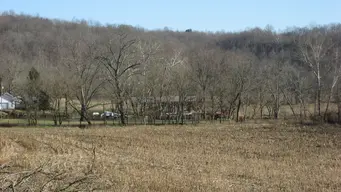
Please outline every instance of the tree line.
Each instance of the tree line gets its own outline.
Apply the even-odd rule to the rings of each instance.
[[[125,116],[128,112],[137,117],[155,117],[167,112],[167,106],[158,101],[176,96],[178,100],[176,104],[178,119],[183,116],[188,99],[195,97],[195,101],[191,108],[201,114],[202,118],[209,119],[217,112],[224,113],[227,118],[233,118],[238,121],[238,116],[248,110],[248,118],[261,118],[265,116],[278,119],[281,106],[289,106],[292,112],[291,116],[296,119],[313,118],[319,121],[329,121],[332,115],[337,122],[341,122],[340,80],[341,70],[339,50],[341,46],[341,24],[334,24],[296,28],[290,28],[282,32],[276,32],[269,26],[263,29],[255,28],[233,33],[226,32],[206,33],[195,31],[148,30],[126,25],[104,25],[89,21],[66,21],[46,19],[38,16],[22,15],[4,11],[0,17],[0,73],[1,83],[6,91],[22,96],[26,107],[26,111],[34,125],[36,121],[36,111],[45,109],[47,104],[54,115],[55,124],[62,123],[62,119],[72,110],[79,114],[80,121],[92,122],[90,111],[99,103],[92,102],[97,99],[107,100],[115,104],[122,124],[126,124]],[[314,105],[313,113],[308,110],[309,105]],[[65,102],[63,110],[61,101]],[[127,111],[127,104],[131,110]]]

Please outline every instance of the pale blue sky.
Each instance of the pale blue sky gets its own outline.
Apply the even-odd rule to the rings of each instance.
[[[82,19],[98,21],[103,24],[127,24],[135,26],[140,26],[149,29],[161,29],[167,26],[174,30],[184,30],[190,28],[194,30],[207,31],[237,31],[256,26],[263,28],[268,24],[272,25],[277,30],[281,30],[287,27],[298,26],[306,26],[312,24],[325,24],[341,22],[341,0],[283,0],[279,1],[271,0],[212,0],[208,1],[200,0],[171,0],[167,1],[157,0],[73,0],[0,0],[0,11],[14,10],[17,13],[38,14],[43,17],[63,19],[63,20]]]

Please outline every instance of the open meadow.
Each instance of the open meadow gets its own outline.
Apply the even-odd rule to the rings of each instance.
[[[341,191],[341,128],[330,126],[309,127],[288,125],[283,123],[269,122],[262,123],[248,123],[202,124],[195,126],[135,126],[80,129],[76,128],[0,128],[0,191]]]

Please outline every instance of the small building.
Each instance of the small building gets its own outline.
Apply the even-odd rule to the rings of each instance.
[[[4,93],[4,94],[0,96],[0,110],[13,109],[17,108],[16,107],[16,104],[18,100],[18,99],[9,93]]]

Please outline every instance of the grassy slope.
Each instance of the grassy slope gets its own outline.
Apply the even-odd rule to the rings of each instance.
[[[214,125],[208,124],[195,127],[151,127],[145,126],[121,128],[101,128],[84,130],[76,129],[60,129],[56,128],[44,129],[23,128],[7,129],[0,129],[0,162],[7,162],[10,170],[17,171],[33,169],[50,160],[45,169],[50,172],[56,168],[60,171],[65,170],[71,178],[81,175],[91,163],[93,148],[96,152],[94,174],[97,178],[88,178],[87,183],[93,186],[109,186],[106,190],[129,191],[264,191],[341,191],[341,163],[340,159],[341,139],[341,132],[334,128],[327,128],[334,133],[319,132],[320,128],[302,128],[283,125],[248,124],[238,125],[233,124],[225,125]],[[24,183],[17,186],[17,190],[22,190],[26,187],[41,186],[46,176],[40,176],[38,181],[33,175]],[[52,188],[62,184],[55,182],[49,182]],[[1,176],[11,178],[4,174]]]

